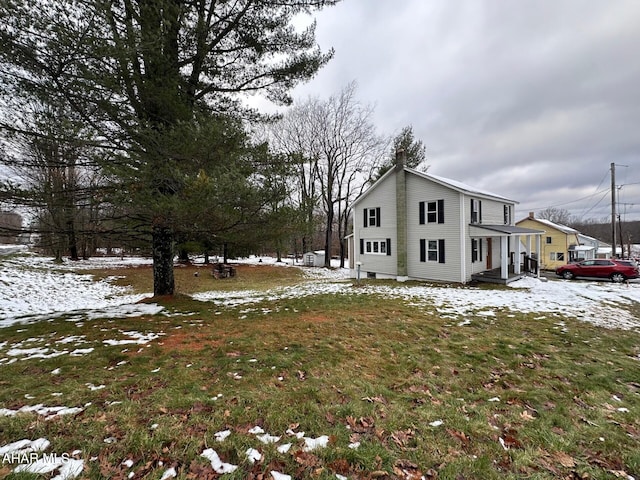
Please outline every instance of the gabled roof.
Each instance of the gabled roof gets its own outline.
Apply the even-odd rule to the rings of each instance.
[[[436,175],[420,172],[416,170],[405,168],[406,171],[430,180],[457,191],[469,195],[480,196],[516,204],[519,202],[497,194],[465,184],[461,182]]]
[[[546,226],[560,231],[566,234],[579,234],[579,231],[567,226],[560,224],[555,223],[545,219],[527,217],[515,223],[517,224],[522,222],[528,220],[534,221]]]
[[[405,166],[404,171],[417,176],[431,181],[461,193],[468,195],[477,196],[509,203],[518,204],[519,202],[491,192],[473,187],[458,181],[412,169]],[[355,200],[354,204],[358,202],[368,195],[375,187],[379,183],[389,176],[395,174],[395,169],[391,168]]]

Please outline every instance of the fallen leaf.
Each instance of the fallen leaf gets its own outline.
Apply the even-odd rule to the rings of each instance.
[[[563,466],[568,468],[572,468],[576,466],[574,459],[569,455],[563,452],[556,452],[553,456],[555,460]]]
[[[517,449],[523,448],[523,446],[521,442],[516,438],[514,433],[512,432],[504,432],[503,436],[504,446],[508,448],[519,448]]]
[[[387,404],[387,401],[381,396],[377,396],[373,397],[365,397],[361,399],[364,401],[366,401],[372,403],[376,403]]]
[[[463,432],[457,431],[453,429],[449,429],[445,430],[453,437],[460,441],[463,445],[467,445],[468,444],[470,440],[468,436]]]
[[[519,415],[525,420],[530,421],[535,419],[535,417],[530,414],[529,411],[525,410]]]
[[[339,459],[329,463],[328,467],[336,473],[346,476],[350,471],[351,467],[349,463],[346,459]]]
[[[294,456],[297,463],[306,467],[311,468],[318,467],[321,463],[318,457],[312,453],[306,452],[300,450],[295,452]]]

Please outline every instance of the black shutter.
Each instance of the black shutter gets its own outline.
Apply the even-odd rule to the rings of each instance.
[[[477,260],[477,241],[476,239],[472,239],[471,242],[471,254],[472,262],[476,262]]]
[[[368,209],[366,208],[363,209],[364,215],[364,220],[363,225],[365,228],[368,227]]]
[[[422,262],[426,262],[426,240],[424,239],[420,239],[420,261]]]
[[[419,202],[419,224],[423,225],[424,223],[425,225],[425,202],[423,201],[424,202]]]
[[[376,226],[379,227],[381,226],[381,209],[382,208],[378,207],[376,209]]]
[[[361,255],[364,254],[364,239],[361,238],[360,241],[360,253]]]
[[[442,224],[444,223],[444,200],[442,199],[437,201],[438,215],[437,223]]]
[[[439,263],[445,263],[445,241],[444,239],[440,239],[439,241],[438,239],[438,253]]]
[[[386,255],[389,256],[391,255],[391,240],[392,239],[388,238],[386,240]]]
[[[478,202],[479,208],[478,219],[478,223],[482,223],[482,201],[479,200]]]
[[[482,260],[483,256],[482,251],[482,239],[478,239],[478,244],[479,256],[479,260]]]

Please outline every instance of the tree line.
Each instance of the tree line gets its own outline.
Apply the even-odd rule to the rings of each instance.
[[[314,237],[321,230],[328,264],[336,237],[343,262],[347,251],[344,244],[352,201],[389,163],[390,140],[375,132],[372,107],[358,102],[355,82],[328,99],[309,98],[272,118],[245,106],[244,95],[260,93],[278,105],[290,106],[292,88],[310,78],[332,58],[333,51],[322,52],[315,43],[315,23],[301,30],[294,27],[294,18],[335,4],[338,0],[239,0],[231,3],[208,0],[60,0],[7,0],[0,3],[0,152],[2,164],[12,172],[14,178],[3,183],[0,194],[3,209],[27,207],[33,216],[31,224],[41,243],[57,258],[67,255],[75,259],[90,255],[99,247],[123,246],[146,251],[153,257],[154,295],[174,294],[173,263],[176,253],[185,258],[190,251],[236,255],[268,249],[281,253],[300,248],[302,252],[315,247]],[[411,153],[416,165],[424,160],[424,146],[413,138],[412,127],[407,127],[391,142]]]

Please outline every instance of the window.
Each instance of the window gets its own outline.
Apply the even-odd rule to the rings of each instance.
[[[436,240],[432,240],[420,239],[420,262],[432,262],[445,263],[445,239]]]
[[[552,237],[548,236],[546,238],[546,244],[551,244],[552,242]]]
[[[476,262],[481,260],[482,258],[482,239],[472,239],[471,244],[472,262]]]
[[[511,215],[512,209],[510,205],[504,205],[504,224],[506,225],[510,225],[511,223]]]
[[[432,223],[444,224],[444,200],[436,200],[438,201],[423,202],[419,202],[419,224]]]
[[[366,240],[360,239],[360,254],[386,255],[391,255],[391,239],[379,240]]]
[[[550,260],[553,261],[564,261],[565,257],[565,256],[564,252],[550,252]]]
[[[364,211],[363,225],[366,229],[366,227],[381,227],[381,214],[380,216],[381,210],[379,206],[375,208],[365,208]]]
[[[471,223],[473,224],[482,222],[482,201],[475,199],[471,199]]]

